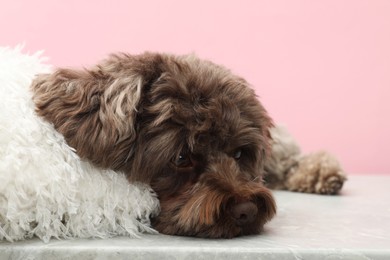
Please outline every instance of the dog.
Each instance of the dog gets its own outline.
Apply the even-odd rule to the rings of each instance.
[[[111,56],[92,68],[81,70],[60,68],[52,73],[38,75],[31,86],[36,113],[45,120],[50,122],[82,159],[86,160],[101,168],[124,172],[130,182],[142,182],[150,185],[157,194],[161,209],[160,214],[152,219],[153,228],[164,234],[216,238],[227,238],[260,233],[265,223],[272,219],[276,212],[276,203],[269,188],[321,194],[335,194],[339,192],[346,178],[341,166],[335,158],[326,152],[300,155],[299,147],[283,128],[276,127],[248,82],[224,67],[191,55],[178,56],[158,53],[146,53],[138,55],[119,53]]]

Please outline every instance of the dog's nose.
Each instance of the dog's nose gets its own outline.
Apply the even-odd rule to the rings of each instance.
[[[257,206],[253,202],[247,201],[245,202],[241,202],[234,205],[232,209],[232,216],[238,226],[242,226],[254,222],[258,212],[258,210]]]

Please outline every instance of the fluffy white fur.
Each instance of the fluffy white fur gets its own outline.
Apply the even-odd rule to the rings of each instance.
[[[151,188],[143,184],[129,184],[123,175],[112,171],[99,169],[79,158],[66,143],[63,138],[51,125],[35,115],[29,86],[35,74],[49,71],[50,67],[42,63],[41,52],[30,55],[21,54],[21,46],[14,49],[0,47],[0,239],[6,239],[10,241],[20,240],[36,236],[46,242],[51,238],[94,237],[104,238],[118,235],[135,236],[141,232],[155,232],[150,226],[149,217],[159,213],[159,203]]]

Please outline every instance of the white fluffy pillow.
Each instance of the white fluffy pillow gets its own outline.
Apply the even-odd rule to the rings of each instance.
[[[36,74],[50,71],[50,66],[42,64],[41,52],[30,55],[21,54],[21,46],[14,49],[0,47],[0,238],[12,241],[30,238],[35,235],[47,242],[50,238],[95,237],[105,238],[118,235],[135,236],[141,232],[156,232],[150,226],[150,217],[159,214],[159,202],[149,186],[142,184],[129,184],[123,174],[97,168],[87,162],[81,160],[67,144],[62,136],[54,130],[53,126],[36,116],[29,89],[32,80]]]

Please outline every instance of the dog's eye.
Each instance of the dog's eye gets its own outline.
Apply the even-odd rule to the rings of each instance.
[[[192,166],[192,162],[189,155],[184,153],[180,153],[178,157],[173,160],[174,165],[179,168],[185,168],[190,167]]]
[[[234,159],[239,160],[240,159],[242,154],[242,150],[240,149],[239,149],[235,151],[234,156],[233,154]]]

